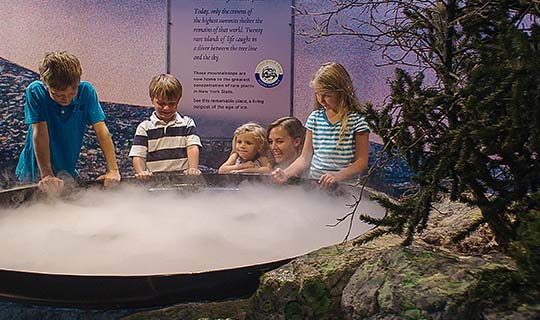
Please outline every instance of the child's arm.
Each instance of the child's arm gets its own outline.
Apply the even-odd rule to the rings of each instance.
[[[40,169],[41,180],[37,183],[39,189],[46,192],[58,192],[62,190],[64,184],[63,180],[55,177],[54,174],[51,163],[50,155],[49,142],[48,127],[47,122],[44,121],[32,124],[34,151],[36,160]]]
[[[310,166],[311,160],[313,156],[312,134],[311,130],[306,130],[306,133],[303,147],[301,155],[293,162],[290,166],[283,170],[278,168],[272,172],[272,178],[274,182],[281,183],[285,183],[289,178],[294,176],[298,176],[305,170]]]
[[[226,161],[226,162],[221,165],[218,171],[219,174],[224,174],[231,173],[231,171],[237,170],[240,168],[235,164],[238,156],[236,153],[232,153]]]
[[[39,167],[41,175],[41,180],[47,176],[54,176],[53,170],[52,170],[50,154],[49,143],[48,127],[47,122],[43,121],[44,122],[40,122],[32,124],[33,134],[32,138],[33,138],[35,156]]]
[[[105,188],[119,183],[121,178],[119,173],[117,161],[116,159],[114,145],[108,129],[105,122],[101,121],[94,124],[94,128],[98,141],[103,152],[106,160],[107,166],[107,171],[105,174],[98,177],[97,180],[103,180]]]
[[[135,178],[141,180],[148,180],[149,177],[152,176],[152,172],[147,169],[146,164],[146,159],[142,157],[137,156],[133,156],[133,157],[132,161],[135,173]]]
[[[355,133],[355,160],[352,164],[345,168],[335,173],[327,173],[321,176],[319,180],[320,186],[324,188],[329,186],[337,182],[345,180],[361,172],[367,168],[368,164],[369,138],[368,140],[369,135],[367,131]]]
[[[191,145],[187,147],[187,149],[188,169],[184,172],[185,174],[190,175],[200,175],[201,173],[202,172],[198,169],[199,161],[199,146],[197,145]]]
[[[261,165],[260,167],[253,167],[236,170],[235,173],[258,173],[262,174],[266,173],[270,173],[272,170],[271,164],[267,157],[263,156],[262,156],[257,159]]]
[[[133,168],[135,172],[135,178],[139,180],[148,180],[152,176],[152,172],[147,168],[146,162],[146,158],[148,154],[148,146],[147,131],[144,125],[144,121],[137,126],[135,136],[130,150],[129,155],[132,159]]]

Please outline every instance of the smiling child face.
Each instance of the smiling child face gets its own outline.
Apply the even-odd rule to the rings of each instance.
[[[290,136],[286,129],[280,126],[272,128],[269,134],[268,140],[271,151],[275,161],[277,164],[286,163],[290,163],[297,157],[298,153],[298,148],[301,142],[301,138],[294,138]]]
[[[178,106],[179,99],[171,100],[163,99],[163,100],[156,97],[152,99],[152,103],[154,107],[157,117],[161,120],[167,123],[175,119]]]

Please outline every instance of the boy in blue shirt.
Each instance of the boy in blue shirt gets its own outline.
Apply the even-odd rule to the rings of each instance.
[[[30,84],[26,90],[25,105],[25,122],[29,127],[23,151],[20,156],[16,171],[19,181],[38,181],[38,187],[45,192],[57,192],[62,190],[64,182],[57,177],[59,173],[64,172],[72,176],[77,176],[76,165],[82,145],[83,138],[87,124],[92,124],[107,163],[107,172],[96,179],[103,181],[106,187],[116,184],[121,180],[116,159],[114,147],[110,134],[104,122],[105,116],[98,100],[96,92],[91,84],[81,80],[82,69],[79,61],[73,54],[64,51],[47,53],[40,63],[39,69],[40,79]]]

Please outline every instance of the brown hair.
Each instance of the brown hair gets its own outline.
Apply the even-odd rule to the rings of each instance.
[[[174,76],[170,74],[161,74],[152,78],[149,87],[149,95],[151,99],[155,99],[154,98],[172,101],[173,100],[178,101],[182,97],[182,93],[183,89],[181,84],[179,80]]]
[[[314,99],[314,111],[324,107],[320,104],[317,99],[316,93],[322,91],[335,92],[339,94],[341,102],[341,107],[338,113],[341,124],[338,143],[341,142],[347,128],[347,115],[349,111],[360,112],[362,108],[360,102],[356,96],[351,77],[343,65],[335,62],[328,62],[321,65],[309,85],[315,90]]]
[[[66,51],[47,52],[40,62],[39,69],[40,78],[49,88],[60,90],[65,90],[68,86],[73,86],[77,87],[79,85],[82,73],[80,62],[76,56]]]
[[[300,120],[294,117],[283,117],[276,120],[269,125],[267,131],[268,136],[273,128],[277,128],[275,127],[280,127],[284,128],[287,132],[293,139],[300,138],[301,143],[299,145],[296,152],[301,152],[303,146],[305,134],[305,129],[303,125]]]

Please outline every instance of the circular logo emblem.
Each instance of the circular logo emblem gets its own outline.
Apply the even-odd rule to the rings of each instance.
[[[262,86],[267,88],[271,88],[276,86],[280,83],[283,78],[283,70],[281,65],[277,61],[269,59],[267,59],[260,62],[257,66],[255,72],[255,77],[258,83]]]

